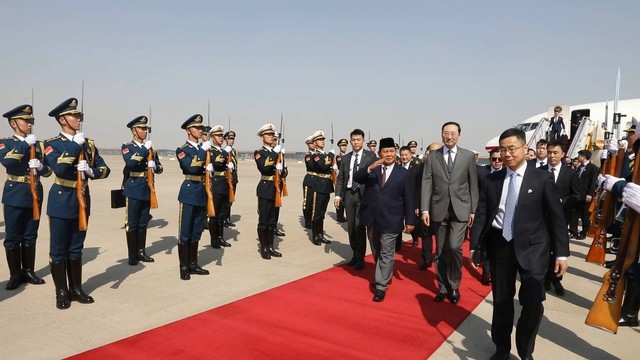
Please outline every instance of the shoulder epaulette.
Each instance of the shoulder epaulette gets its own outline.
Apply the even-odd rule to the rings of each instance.
[[[187,147],[188,147],[188,145],[190,144],[187,143],[183,144],[183,145],[179,147],[179,149],[183,149]]]
[[[59,139],[63,136],[60,134],[57,135],[48,139],[44,140],[45,142],[54,140]]]

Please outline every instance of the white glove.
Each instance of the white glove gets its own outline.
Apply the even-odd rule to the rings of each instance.
[[[422,160],[424,158],[424,154],[420,154],[419,153],[418,158]]]
[[[623,190],[622,199],[625,204],[640,214],[640,186],[634,183],[628,183]]]
[[[619,181],[623,181],[625,179],[620,178],[610,175],[606,174],[608,175],[605,175],[605,180],[603,184],[604,187],[606,191],[611,191],[615,183]]]
[[[201,148],[206,151],[210,150],[211,146],[211,142],[210,141],[206,141],[201,144]]]
[[[338,170],[338,168],[337,164],[333,164],[332,168],[335,170]]]
[[[41,171],[43,168],[43,166],[39,159],[30,159],[28,163],[30,169],[37,169],[37,171]]]
[[[284,156],[285,152],[285,148],[281,148],[280,153],[282,153]]]
[[[332,149],[331,148],[330,153],[335,155],[335,151],[336,150]]]
[[[83,160],[78,163],[77,168],[78,171],[83,171],[87,176],[92,177],[93,177],[93,171],[89,166],[86,160]]]
[[[278,171],[280,171],[284,168],[283,167],[282,163],[277,163],[275,167]]]
[[[603,186],[603,184],[606,178],[602,175],[598,174],[597,183],[598,186]]]
[[[625,149],[627,149],[628,145],[628,141],[625,139],[623,139],[619,141],[619,147]]]
[[[214,171],[213,164],[209,163],[211,164],[206,165],[205,170],[211,173],[215,172]]]
[[[26,136],[25,141],[29,146],[30,146],[34,145],[37,141],[37,137],[35,135],[31,134],[30,134]]]
[[[85,137],[83,133],[77,133],[73,136],[72,140],[78,144],[78,145],[82,145],[86,142]]]
[[[155,161],[151,160],[149,160],[148,163],[148,168],[155,169],[156,166]]]
[[[232,147],[228,145],[228,147],[227,145],[224,149],[227,153],[231,153],[232,149]]]
[[[232,171],[233,171],[234,167],[234,164],[232,162],[228,162],[230,163],[227,163],[227,168]]]
[[[274,152],[279,153],[281,149],[281,146],[280,145],[276,145],[273,149]]]
[[[146,140],[143,145],[145,148],[150,149],[152,148],[152,144],[153,145],[151,140]]]
[[[608,139],[607,148],[608,152],[612,154],[616,154],[619,148],[618,143],[619,142],[615,140],[617,139],[610,139],[609,141]],[[601,156],[605,156],[607,155],[603,155]],[[606,157],[601,157],[604,158]]]

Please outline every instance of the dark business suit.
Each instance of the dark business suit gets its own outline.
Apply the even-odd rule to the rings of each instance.
[[[487,250],[488,257],[491,261],[492,285],[494,304],[491,333],[498,353],[509,353],[511,346],[511,332],[513,327],[516,274],[520,274],[521,285],[518,298],[523,308],[516,329],[516,345],[521,358],[529,357],[534,349],[536,336],[544,310],[542,303],[545,299],[543,284],[549,260],[549,254],[552,250],[557,257],[569,257],[568,237],[561,204],[558,200],[560,196],[551,174],[547,171],[536,169],[525,162],[526,167],[521,183],[517,203],[513,217],[513,238],[508,242],[502,235],[502,230],[495,227],[493,223],[499,213],[499,207],[507,173],[507,168],[487,176],[486,188],[481,195],[477,216],[485,222],[480,241]]]
[[[551,122],[549,130],[550,131],[549,136],[549,140],[557,140],[559,139],[561,134],[564,129],[563,117],[559,116],[555,116],[550,119]]]
[[[475,213],[479,197],[478,192],[477,173],[474,152],[455,146],[456,151],[451,172],[449,171],[444,153],[445,147],[429,153],[425,161],[421,193],[421,212],[429,211],[431,228],[436,235],[437,242],[436,259],[436,272],[439,289],[439,293],[446,294],[459,289],[462,273],[462,244],[465,239],[468,219],[470,214]]]
[[[409,171],[395,164],[385,183],[381,188],[380,181],[382,174],[382,165],[369,174],[367,167],[361,167],[354,176],[355,180],[365,188],[361,203],[359,215],[361,223],[366,226],[373,255],[376,260],[375,282],[377,290],[386,291],[392,276],[395,251],[395,239],[403,230],[405,224],[414,225],[416,219],[414,209],[414,190],[409,179]]]
[[[355,159],[353,151],[342,157],[342,160],[339,166],[339,171],[335,188],[335,196],[340,198],[346,213],[349,242],[351,248],[353,252],[353,259],[358,267],[364,265],[364,258],[366,251],[366,231],[365,226],[361,224],[358,215],[361,204],[361,200],[364,194],[365,186],[358,185],[355,191],[353,191],[353,180],[351,188],[348,186],[350,177],[353,175],[355,169],[352,168]],[[368,150],[362,149],[362,154],[358,156],[358,169],[366,168],[376,161],[376,155]]]
[[[476,263],[482,263],[482,269],[483,283],[487,285],[490,280],[490,267],[489,269],[490,262],[486,258],[485,249],[480,248],[478,244],[479,244],[480,235],[483,229],[484,224],[484,220],[477,217],[481,214],[477,214],[470,232],[470,249],[474,250],[473,259],[470,259]],[[478,182],[479,194],[486,190],[486,180],[488,175],[492,173],[492,169],[491,165],[478,165],[476,166],[478,177]]]
[[[582,164],[577,171],[579,181],[585,192],[585,196],[576,204],[576,216],[573,216],[571,223],[571,230],[577,234],[577,230],[578,218],[581,219],[582,226],[581,237],[585,236],[590,226],[590,215],[589,208],[590,204],[586,200],[586,195],[594,196],[596,191],[599,168],[589,161],[586,165]]]

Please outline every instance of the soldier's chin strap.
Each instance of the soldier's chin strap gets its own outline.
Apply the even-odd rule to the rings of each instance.
[[[20,126],[19,122],[14,119],[12,119],[15,125],[14,130],[16,134],[17,135],[23,138],[24,138],[28,135],[29,135],[26,130],[23,130]]]

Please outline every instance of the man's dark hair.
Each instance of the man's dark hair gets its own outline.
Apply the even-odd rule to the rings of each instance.
[[[562,147],[562,143],[558,140],[552,140],[547,142],[547,148],[552,147],[560,147],[563,152],[564,152],[564,149]]]
[[[401,152],[406,150],[407,151],[411,151],[410,147],[408,146],[403,146],[401,147],[400,147],[399,151]]]
[[[580,150],[578,153],[578,154],[586,158],[584,159],[590,160],[590,159],[592,155],[590,151],[586,150]]]
[[[461,127],[459,123],[451,121],[447,122],[442,125],[441,131],[444,131],[444,128],[449,125],[453,125],[457,126],[459,134],[461,134]]]
[[[545,139],[541,139],[537,141],[536,146],[537,147],[541,145],[548,145],[548,141]]]
[[[499,138],[499,142],[506,138],[515,136],[515,137],[523,143],[526,144],[526,135],[524,131],[516,128],[509,128],[502,133]]]
[[[363,137],[364,139],[364,134],[363,130],[357,128],[353,130],[350,134],[350,138],[355,135],[359,135]]]
[[[489,153],[490,158],[492,155],[493,154],[497,154],[495,153],[499,154],[500,152],[499,148],[494,148],[496,149],[492,149]]]

